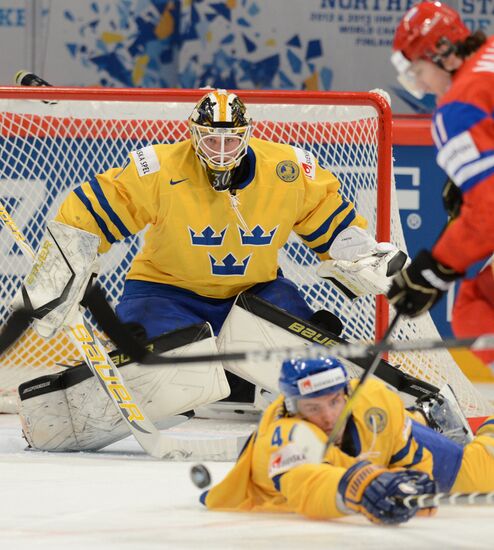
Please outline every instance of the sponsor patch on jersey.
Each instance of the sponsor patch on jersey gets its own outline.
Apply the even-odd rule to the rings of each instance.
[[[156,154],[153,146],[151,145],[138,150],[132,152],[131,154],[133,158],[140,176],[145,176],[158,171],[160,167],[160,163]]]
[[[343,384],[346,384],[347,380],[345,373],[341,367],[336,367],[304,378],[297,381],[298,388],[301,395],[305,395],[319,391],[324,389]]]
[[[289,470],[299,465],[310,463],[305,453],[301,450],[299,446],[293,443],[289,443],[272,454],[269,463],[269,477],[272,478]]]
[[[365,423],[369,430],[373,432],[380,433],[384,430],[388,423],[387,414],[382,408],[376,407],[371,407],[365,412],[364,419]]]
[[[312,180],[315,178],[316,161],[314,155],[310,152],[303,149],[297,147],[293,147],[297,157],[298,162],[302,169],[302,171],[306,177]]]
[[[285,182],[290,183],[294,181],[298,178],[300,172],[299,168],[296,163],[290,160],[285,160],[278,163],[276,167],[276,172],[278,176],[281,180]]]

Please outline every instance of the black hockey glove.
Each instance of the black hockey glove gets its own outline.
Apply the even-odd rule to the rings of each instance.
[[[463,198],[462,193],[459,187],[449,178],[448,178],[444,185],[442,192],[442,198],[444,207],[448,215],[450,221],[453,220],[459,216],[460,210],[463,203]]]
[[[410,495],[433,494],[437,491],[435,482],[426,473],[398,468],[390,470],[380,466],[374,465],[367,461],[360,461],[349,468],[340,480],[338,487],[339,496],[347,510],[363,514],[372,522],[386,524],[397,524],[405,522],[412,518],[418,511],[418,505],[405,505],[403,499]]]
[[[452,269],[443,265],[433,258],[432,254],[426,250],[422,250],[406,269],[402,270],[393,280],[387,295],[389,300],[399,312],[410,317],[414,317],[426,312],[439,300],[443,293],[447,291],[451,283],[463,275],[456,272]]]

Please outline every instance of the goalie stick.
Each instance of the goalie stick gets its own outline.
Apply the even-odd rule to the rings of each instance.
[[[290,357],[305,356],[312,356],[316,358],[328,353],[334,354],[338,349],[346,350],[350,345],[341,338],[307,321],[303,321],[280,309],[251,294],[244,293],[237,302],[239,306],[287,330],[294,329],[295,333],[313,344],[313,340],[307,335],[316,334],[320,342],[325,340],[325,346],[288,347],[271,350],[255,350],[243,352],[219,353],[217,357],[227,360],[250,360],[261,362],[274,357],[280,358],[280,362]],[[145,348],[131,333],[128,329],[117,317],[108,303],[103,292],[97,285],[93,285],[84,298],[83,303],[92,313],[108,337],[125,353],[141,364],[184,364],[192,362],[202,362],[211,360],[211,355],[192,355],[185,357],[178,357],[171,361],[165,357],[158,357]],[[379,360],[374,374],[396,389],[415,397],[438,393],[439,388],[427,382],[415,378],[383,360]],[[367,354],[367,347],[363,346],[359,349],[365,351],[353,359],[353,363],[365,370],[369,368],[374,356]]]
[[[93,285],[84,298],[83,304],[91,311],[105,332],[112,341],[136,361],[145,364],[176,364],[208,362],[212,360],[227,361],[245,361],[260,362],[275,357],[281,360],[303,356],[309,358],[318,358],[328,354],[341,356],[350,359],[361,366],[355,359],[364,358],[377,353],[416,351],[431,351],[439,349],[447,349],[470,348],[476,350],[494,349],[494,334],[485,334],[480,336],[467,338],[436,340],[431,339],[382,342],[378,344],[362,342],[348,342],[334,335],[327,339],[323,345],[319,345],[310,338],[306,338],[313,345],[294,347],[282,347],[270,349],[259,349],[212,354],[198,354],[179,357],[173,359],[157,357],[144,348],[142,344],[135,339],[131,333],[116,316],[106,301],[104,293],[97,285]],[[316,329],[316,333],[323,334],[324,330],[305,321],[307,326]],[[248,300],[260,299],[251,295]],[[418,384],[424,382],[413,378]],[[300,333],[301,337],[305,338],[304,334]]]
[[[100,383],[109,397],[116,407],[127,426],[145,452],[156,458],[163,458],[169,451],[169,440],[154,425],[149,419],[143,408],[128,389],[121,375],[79,308],[77,309],[72,316],[71,324],[65,328],[66,333],[81,354],[90,370]],[[26,330],[34,313],[24,309],[15,312],[0,335],[0,354],[4,351]],[[31,259],[35,259],[35,253],[1,202],[0,203],[0,218],[4,224],[11,232],[24,254]],[[189,417],[185,415],[176,415],[174,425],[187,421]]]

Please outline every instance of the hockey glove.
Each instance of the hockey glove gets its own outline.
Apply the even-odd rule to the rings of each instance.
[[[30,273],[26,277],[12,304],[15,309],[22,307],[31,310],[34,318],[34,328],[39,335],[45,338],[52,338],[60,328],[70,323],[70,317],[76,311],[93,274],[97,272],[98,246],[101,239],[96,235],[62,223],[51,221],[47,225],[48,232],[41,245]]]
[[[338,492],[347,510],[341,510],[361,513],[374,523],[395,524],[406,522],[418,512],[418,506],[407,506],[401,501],[406,496],[436,493],[436,483],[425,473],[414,470],[404,470],[400,469],[392,470],[374,465],[367,461],[360,461],[349,468],[341,479],[338,486]]]
[[[463,196],[461,191],[459,187],[449,178],[448,178],[444,185],[442,192],[442,198],[444,207],[448,215],[450,221],[453,220],[459,216],[460,210],[463,203]]]
[[[323,262],[317,269],[317,274],[321,277],[329,280],[344,294],[351,299],[370,294],[382,294],[387,292],[391,283],[391,278],[409,262],[408,256],[391,243],[385,242],[377,243],[373,237],[364,230],[356,226],[351,226],[342,231],[334,240],[329,250],[329,254],[332,259]]]
[[[397,311],[410,317],[414,317],[426,312],[441,298],[442,294],[448,290],[452,283],[463,275],[435,260],[429,251],[422,250],[411,263],[408,267],[401,271],[393,280],[387,296],[390,302],[396,307]]]

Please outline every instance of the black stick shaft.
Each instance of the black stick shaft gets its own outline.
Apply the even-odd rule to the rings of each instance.
[[[89,308],[103,329],[120,349],[135,360],[145,364],[174,365],[186,363],[196,363],[216,361],[236,361],[247,360],[253,362],[261,362],[273,358],[278,358],[282,360],[302,355],[308,358],[316,358],[325,353],[345,357],[349,359],[366,357],[370,354],[382,354],[388,352],[425,351],[440,349],[470,347],[475,350],[486,349],[494,349],[494,334],[488,334],[473,338],[437,340],[405,341],[388,342],[386,337],[379,344],[353,343],[341,343],[328,348],[318,345],[294,347],[284,347],[268,350],[251,350],[212,354],[191,355],[171,358],[154,356],[147,351],[141,343],[137,342],[116,316],[107,303],[103,291],[95,284],[87,293],[82,304]]]

